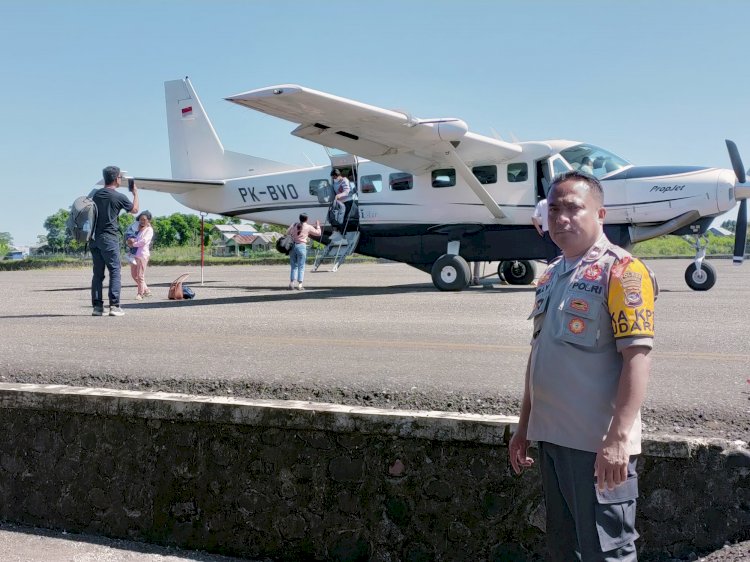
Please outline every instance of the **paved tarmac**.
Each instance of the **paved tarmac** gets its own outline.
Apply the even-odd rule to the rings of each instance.
[[[337,272],[307,273],[305,292],[288,291],[286,266],[205,267],[203,287],[198,267],[153,267],[146,273],[155,297],[135,302],[135,287],[125,271],[122,303],[125,317],[90,317],[89,272],[84,269],[0,272],[0,380],[276,398],[304,399],[386,407],[436,409],[506,414],[517,413],[532,328],[527,316],[533,299],[533,287],[500,285],[493,274],[482,286],[455,293],[436,291],[427,274],[401,264],[346,264]],[[662,289],[657,305],[657,339],[644,417],[647,432],[671,431],[747,440],[750,436],[750,320],[750,266],[734,268],[729,260],[713,260],[720,278],[712,291],[693,292],[682,279],[689,260],[651,260]],[[186,271],[197,299],[180,302],[166,300],[169,281]]]
[[[298,399],[405,408],[441,409],[493,413],[517,413],[531,329],[526,317],[532,303],[532,288],[500,285],[495,275],[459,294],[435,291],[428,275],[401,264],[346,264],[337,272],[307,273],[305,292],[286,290],[287,267],[275,266],[206,267],[202,287],[199,267],[154,267],[146,275],[156,296],[136,302],[133,283],[126,277],[122,303],[127,315],[121,318],[91,318],[87,269],[69,269],[0,273],[0,380]],[[750,336],[750,266],[735,268],[726,260],[714,260],[720,278],[711,292],[691,292],[682,279],[687,260],[650,260],[663,289],[657,305],[657,343],[644,418],[646,430],[750,440]],[[2,561],[131,561],[138,562],[190,560],[212,562],[233,560],[218,556],[5,525],[0,530]],[[198,299],[176,303],[165,298],[170,280],[187,271]],[[741,560],[749,552],[747,542],[731,550],[741,554],[719,554],[710,560]]]

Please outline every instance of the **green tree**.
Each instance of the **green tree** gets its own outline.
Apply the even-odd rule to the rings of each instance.
[[[64,252],[67,248],[69,244],[69,239],[66,232],[66,223],[70,212],[65,209],[60,209],[55,214],[48,216],[43,225],[47,232],[47,244],[52,251],[57,252]]]
[[[13,241],[12,236],[7,232],[0,232],[0,258],[6,254],[10,249],[12,245]]]
[[[727,221],[722,222],[721,227],[726,229],[732,232],[736,232],[736,220],[727,220]]]

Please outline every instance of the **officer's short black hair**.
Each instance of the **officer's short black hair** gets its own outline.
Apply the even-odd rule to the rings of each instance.
[[[556,176],[551,183],[548,194],[558,185],[571,180],[584,182],[587,186],[589,190],[598,202],[602,205],[604,204],[604,195],[602,186],[599,180],[593,176],[577,170],[570,170]]]
[[[340,170],[338,169],[333,169],[330,175],[333,177],[341,176],[342,175]]]

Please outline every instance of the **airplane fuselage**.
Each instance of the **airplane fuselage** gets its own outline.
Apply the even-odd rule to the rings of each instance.
[[[563,140],[549,143],[524,143],[524,157],[510,162],[474,166],[475,174],[482,178],[482,184],[506,215],[495,219],[453,170],[446,169],[419,175],[411,175],[368,160],[357,163],[358,212],[361,237],[358,252],[416,264],[430,264],[445,251],[446,237],[461,240],[460,254],[469,261],[485,261],[544,258],[546,250],[532,226],[531,219],[537,201],[545,192],[545,183],[565,166],[558,152],[560,148],[577,145]],[[628,166],[601,177],[607,211],[606,231],[613,241],[624,246],[631,245],[630,228],[635,224],[654,224],[669,220],[684,213],[697,210],[701,218],[712,217],[734,206],[732,194],[734,183],[730,171],[713,168],[638,167]],[[300,212],[306,212],[312,221],[325,221],[330,202],[325,186],[329,185],[330,165],[227,180],[225,185],[174,195],[180,203],[197,210],[267,223],[287,225],[297,221]],[[699,233],[706,229],[711,220],[695,221],[686,232]]]

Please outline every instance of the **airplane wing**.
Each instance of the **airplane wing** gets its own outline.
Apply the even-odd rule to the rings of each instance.
[[[292,134],[319,144],[345,151],[394,168],[415,173],[422,173],[430,169],[454,166],[454,159],[448,154],[452,150],[467,165],[508,160],[522,152],[521,145],[501,141],[469,132],[466,123],[456,118],[420,120],[404,113],[377,107],[296,85],[281,85],[246,92],[228,97],[228,101],[298,124]]]
[[[137,188],[172,194],[180,194],[185,193],[199,189],[206,189],[222,187],[226,184],[226,180],[188,180],[164,179],[140,178],[136,177],[135,180]]]

